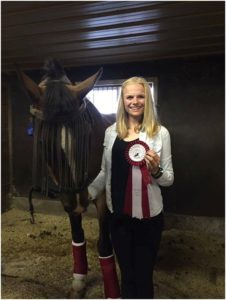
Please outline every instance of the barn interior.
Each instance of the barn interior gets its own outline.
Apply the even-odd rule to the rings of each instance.
[[[162,257],[166,256],[173,239],[171,230],[176,230],[179,239],[184,235],[188,244],[188,232],[194,232],[204,239],[193,247],[191,256],[196,262],[195,255],[205,243],[211,240],[211,249],[205,257],[211,266],[207,266],[203,276],[197,271],[199,277],[192,280],[196,287],[192,289],[181,274],[183,267],[182,259],[177,269],[173,263],[168,267],[172,274],[171,282],[176,281],[165,293],[159,294],[158,298],[197,298],[224,298],[224,226],[225,204],[225,149],[224,145],[225,123],[225,1],[28,1],[1,1],[2,31],[2,47],[1,74],[2,78],[1,117],[1,153],[2,239],[2,255],[6,262],[12,263],[13,257],[6,257],[7,242],[13,234],[7,238],[7,234],[12,230],[14,222],[7,220],[7,213],[12,217],[15,208],[19,218],[26,218],[24,212],[27,208],[27,198],[32,182],[32,158],[33,138],[27,134],[29,116],[30,99],[24,90],[15,72],[16,66],[23,70],[36,82],[40,82],[43,63],[46,58],[51,56],[59,59],[63,62],[67,74],[72,82],[82,81],[103,66],[102,80],[112,80],[125,79],[135,75],[157,79],[157,108],[161,123],[167,127],[171,135],[172,150],[175,179],[173,186],[162,189],[167,227],[165,241],[165,251]],[[41,207],[39,213],[58,215],[58,201],[46,199],[42,203],[42,196],[38,195],[36,205]],[[8,297],[7,284],[13,283],[21,276],[14,273],[7,273],[2,284],[3,299]],[[204,277],[202,284],[211,288],[201,289],[202,293],[197,292],[199,279]],[[176,285],[182,278],[186,283],[177,295]],[[26,298],[17,291],[17,295],[10,294],[10,298]],[[161,279],[157,273],[160,288],[166,288]],[[87,295],[88,298],[99,298],[101,294]],[[172,259],[177,260],[182,252],[178,252]],[[46,202],[51,206],[50,211],[46,212]],[[51,298],[52,294],[47,294],[42,298]],[[158,265],[164,265],[164,258]],[[183,230],[180,236],[178,229]],[[91,222],[88,215],[87,223]],[[215,259],[211,265],[211,258]],[[56,292],[53,298],[57,298]]]

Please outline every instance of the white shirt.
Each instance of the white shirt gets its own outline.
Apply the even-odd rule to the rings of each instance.
[[[159,185],[162,186],[169,186],[173,184],[174,179],[174,175],[172,163],[171,146],[170,136],[168,130],[163,126],[161,126],[157,134],[152,138],[148,137],[145,132],[139,132],[139,140],[144,142],[160,156],[160,165],[163,170],[163,174],[160,178],[156,179],[152,177],[152,184],[148,184],[148,189],[150,212],[151,216],[153,217],[159,214],[163,209],[163,202],[161,192]],[[109,210],[113,213],[111,194],[111,168],[112,148],[114,143],[117,136],[116,127],[116,123],[107,128],[105,132],[104,147],[101,169],[99,173],[92,183],[88,186],[88,191],[92,199],[94,199],[106,189],[106,202]]]

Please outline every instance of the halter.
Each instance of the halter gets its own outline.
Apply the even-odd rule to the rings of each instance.
[[[35,107],[32,104],[30,107],[30,112],[34,117],[44,121],[45,120],[44,117],[43,112],[39,109]],[[78,109],[78,112],[73,116],[75,117],[81,113],[82,114],[86,110],[87,106],[87,99],[85,98],[82,103]],[[54,81],[60,81],[58,80],[51,80]]]

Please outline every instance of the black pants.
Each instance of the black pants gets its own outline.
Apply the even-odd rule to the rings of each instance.
[[[157,216],[149,219],[140,220],[126,216],[118,217],[111,213],[110,222],[110,228],[113,247],[117,258],[121,274],[121,297],[127,299],[150,299],[154,297],[153,278],[153,271],[156,260],[161,238],[161,234],[163,229],[163,213],[161,213]]]

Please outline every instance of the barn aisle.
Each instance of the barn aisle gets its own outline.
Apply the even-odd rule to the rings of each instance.
[[[68,218],[64,212],[58,215],[40,213],[36,213],[36,224],[32,225],[29,219],[29,213],[21,209],[13,208],[2,214],[2,280],[1,299],[66,299],[70,288],[72,267],[71,246],[71,238]],[[155,282],[156,298],[169,299],[187,299],[191,298],[224,299],[224,236],[213,234],[202,234],[191,231],[183,231],[176,229],[164,230],[164,232],[155,273]],[[84,218],[84,226],[87,240],[89,268],[88,287],[84,298],[88,299],[103,298],[102,283],[96,248],[97,232],[97,220],[90,214],[86,214]]]

